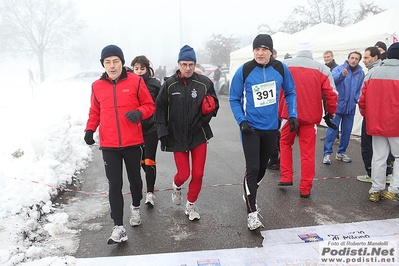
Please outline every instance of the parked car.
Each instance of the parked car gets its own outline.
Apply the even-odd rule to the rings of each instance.
[[[222,68],[222,73],[219,82],[219,88],[220,86],[219,94],[228,95],[229,93],[230,82],[229,75],[229,71],[227,70],[223,70]],[[209,78],[213,81],[211,82],[215,81],[213,79],[214,72],[212,72],[209,76]],[[216,88],[215,89],[216,91]]]
[[[101,77],[101,75],[106,71],[104,70],[83,70],[81,71],[72,77],[67,79],[67,81],[88,82],[93,82]]]
[[[200,68],[196,66],[195,71],[197,74],[204,74],[204,71]]]
[[[199,64],[199,62],[196,66],[202,70],[203,72],[202,74],[209,77],[209,75],[218,67],[210,64]]]

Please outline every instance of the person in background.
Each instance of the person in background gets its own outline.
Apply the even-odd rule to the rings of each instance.
[[[331,71],[336,67],[339,65],[335,62],[334,56],[332,51],[328,50],[324,52],[323,55],[324,62],[327,67],[329,67],[330,71]],[[326,102],[324,98],[324,95],[322,95],[323,101],[323,108],[325,112],[326,113],[327,113],[326,108]],[[334,144],[339,144],[340,135],[338,133],[335,141]],[[326,137],[324,136],[319,138],[321,139],[319,140],[325,140]]]
[[[161,79],[163,75],[163,70],[161,65],[159,65],[158,69],[156,69],[154,77],[160,81],[162,84],[162,80]]]
[[[160,80],[161,84],[165,81],[164,80],[167,75],[167,71],[166,66],[163,66],[163,68],[161,74]]]
[[[142,129],[144,137],[144,147],[141,165],[145,172],[146,183],[147,189],[145,203],[154,206],[154,189],[156,178],[156,154],[158,141],[158,137],[153,115],[150,117],[141,121],[142,125]],[[135,57],[132,61],[131,64],[134,74],[141,76],[144,80],[154,102],[160,90],[160,82],[154,77],[154,71],[150,64],[151,64],[147,57],[143,55]]]
[[[332,51],[328,50],[323,53],[323,58],[326,66],[329,67],[330,71],[331,71],[336,67],[339,65],[335,62],[334,56]]]
[[[220,65],[217,65],[219,66],[215,69],[213,77],[214,82],[214,86],[216,94],[219,95],[220,89],[220,85],[219,83],[221,76],[222,73],[221,70],[222,69]]]
[[[386,55],[387,47],[385,43],[381,41],[378,41],[375,45],[375,47],[377,47],[381,55],[380,54],[380,59],[382,60],[386,59]]]
[[[348,58],[342,65],[336,67],[332,70],[332,74],[338,93],[338,106],[335,118],[330,121],[338,127],[337,129],[327,128],[326,137],[324,144],[324,148],[323,163],[330,165],[331,161],[330,157],[333,151],[332,147],[338,133],[339,126],[341,126],[341,135],[337,153],[336,154],[335,159],[349,164],[352,160],[346,155],[346,150],[348,146],[353,125],[356,107],[360,94],[360,90],[364,79],[364,73],[359,63],[362,57],[362,55],[358,52],[354,51],[349,53]]]
[[[149,118],[155,112],[155,105],[143,79],[138,76],[128,72],[123,66],[125,62],[122,50],[118,46],[109,45],[103,48],[100,61],[105,70],[104,74],[92,84],[91,103],[88,120],[86,125],[84,141],[89,145],[94,145],[93,133],[99,128],[99,137],[106,174],[109,184],[109,200],[111,211],[111,217],[114,222],[112,233],[107,243],[112,244],[121,243],[128,240],[127,233],[123,225],[124,201],[122,192],[123,180],[123,161],[125,162],[126,170],[130,186],[130,190],[132,199],[130,225],[136,226],[141,224],[140,203],[142,196],[142,181],[140,173],[140,165],[142,153],[142,146],[144,142],[142,131],[141,120]]]
[[[277,59],[277,50],[273,49],[272,54],[273,58],[276,59]]]
[[[364,116],[362,121],[361,136],[361,152],[367,175],[361,175],[357,176],[357,180],[370,183],[371,181],[371,164],[373,152],[372,147],[372,136],[366,133],[366,119]],[[375,67],[379,67],[382,62],[380,58],[380,50],[376,47],[367,47],[363,55],[363,62],[366,67],[369,71]],[[386,174],[387,178],[386,181],[388,185],[391,180],[390,180],[393,171],[393,167],[392,163],[394,159],[391,153],[390,153],[387,159],[387,163]],[[365,79],[367,79],[368,74],[366,74]]]
[[[267,165],[267,169],[275,170],[279,170],[280,168],[280,127],[281,123],[279,120],[279,129],[276,136],[275,143],[274,147]],[[272,55],[274,59],[277,59],[277,52],[273,47],[273,51]],[[284,56],[287,56],[288,52],[287,54]]]
[[[280,139],[281,135],[280,128],[281,122],[279,119],[279,125],[278,130],[276,136],[274,147],[267,165],[267,169],[275,170],[279,170],[280,168]]]
[[[357,180],[364,182],[371,182],[371,167],[372,153],[373,155],[372,148],[372,136],[367,134],[366,129],[366,119],[364,116],[362,121],[361,136],[361,153],[367,174],[366,176],[357,176]],[[369,71],[373,68],[381,65],[380,53],[379,49],[375,46],[376,47],[367,47],[363,55],[363,62],[365,66]],[[366,80],[369,73],[368,72],[365,77]]]
[[[284,57],[284,61],[285,59],[289,59],[292,58],[291,54],[287,53],[286,53]]]
[[[31,86],[33,84],[31,83],[37,84],[34,79],[34,76],[32,71],[30,70],[32,69],[28,69],[29,77],[29,82]]]
[[[392,174],[393,170],[393,162],[396,160],[390,152],[387,161],[387,183],[391,182],[390,181],[390,178]],[[387,46],[386,46],[385,42],[379,41],[375,44],[375,48],[376,46],[380,52],[380,58],[382,61],[387,58],[386,57]]]
[[[292,75],[295,85],[295,91],[297,96],[298,128],[297,132],[291,132],[287,122],[289,118],[287,107],[284,96],[280,98],[279,107],[279,115],[282,120],[280,146],[281,152],[280,161],[281,177],[278,186],[293,186],[293,161],[292,146],[295,141],[296,136],[298,134],[301,160],[301,166],[300,183],[299,185],[301,198],[309,198],[313,180],[315,176],[315,154],[317,127],[320,123],[323,115],[322,98],[323,94],[326,101],[326,111],[333,119],[337,106],[337,96],[333,79],[329,68],[321,63],[313,60],[313,44],[309,41],[305,41],[298,44],[297,53],[297,58],[289,59],[284,61]]]
[[[399,161],[399,123],[394,122],[399,115],[399,85],[399,43],[394,43],[388,48],[387,57],[379,67],[374,67],[365,78],[359,103],[360,112],[366,119],[366,129],[368,134],[372,136],[372,148],[373,152],[371,164],[371,187],[369,191],[369,201],[376,202],[382,199],[387,199],[395,201],[399,201]],[[386,176],[387,158],[390,151],[394,157],[395,161],[391,183],[386,191]]]
[[[207,150],[207,144],[209,140],[213,135],[210,125],[211,118],[217,114],[219,105],[212,81],[208,77],[195,73],[196,61],[196,54],[192,47],[186,45],[181,48],[178,57],[178,71],[172,76],[168,78],[162,86],[159,94],[156,100],[156,111],[155,115],[158,134],[161,144],[161,151],[173,152],[177,172],[174,177],[173,182],[173,187],[172,200],[174,204],[180,205],[182,201],[181,189],[183,185],[189,178],[191,173],[191,179],[188,186],[187,199],[185,207],[185,213],[191,221],[201,218],[195,205],[202,187],[202,183],[204,172]],[[191,172],[190,169],[190,155],[191,157]]]
[[[291,131],[295,131],[298,126],[297,119],[295,85],[290,72],[285,64],[273,58],[272,60],[273,41],[270,35],[266,34],[259,34],[253,41],[253,53],[254,59],[240,66],[235,73],[232,80],[229,98],[230,107],[240,129],[242,145],[245,158],[246,168],[243,185],[244,191],[244,197],[247,208],[247,225],[250,230],[253,230],[264,227],[258,216],[258,210],[256,200],[258,188],[264,176],[270,156],[273,150],[279,126],[278,111],[278,103],[281,91],[280,87],[285,94],[289,115],[288,123]]]

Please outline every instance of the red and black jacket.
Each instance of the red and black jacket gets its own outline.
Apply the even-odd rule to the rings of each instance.
[[[109,79],[106,73],[98,80],[92,84],[91,105],[88,119],[85,131],[90,130],[96,131],[99,126],[100,148],[122,148],[140,145],[144,143],[141,121],[134,123],[130,122],[124,114],[130,111],[139,110],[142,114],[142,120],[149,118],[155,112],[155,104],[147,88],[143,78],[128,72],[123,68],[122,72],[119,78],[113,81]]]

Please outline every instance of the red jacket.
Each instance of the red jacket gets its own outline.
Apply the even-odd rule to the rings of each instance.
[[[155,105],[143,79],[136,75],[128,72],[123,68],[122,74],[116,83],[109,79],[105,73],[101,78],[92,84],[91,105],[88,119],[85,131],[90,130],[96,131],[99,125],[100,148],[119,148],[140,145],[144,142],[142,130],[141,121],[134,123],[130,122],[124,114],[130,111],[139,110],[142,114],[143,120],[151,116],[155,110]]]
[[[399,116],[399,60],[395,59],[385,59],[380,67],[375,67],[368,72],[364,82],[361,95],[358,103],[361,113],[366,119],[366,131],[368,135],[387,137],[399,137],[399,123],[396,122]]]
[[[284,61],[288,67],[292,75],[295,85],[295,90],[297,97],[297,104],[298,122],[309,124],[319,124],[323,116],[322,99],[322,94],[325,95],[327,112],[331,114],[335,113],[337,106],[337,95],[330,71],[326,66],[312,59],[310,51],[300,51],[297,58],[289,59]],[[283,119],[289,119],[287,109],[284,97],[281,97],[279,104],[279,117]]]

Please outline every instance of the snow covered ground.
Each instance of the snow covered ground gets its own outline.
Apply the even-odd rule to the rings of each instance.
[[[85,169],[92,156],[91,148],[84,143],[84,129],[87,118],[90,100],[91,82],[45,82],[39,85],[30,86],[27,79],[9,78],[0,81],[0,119],[1,123],[0,154],[0,236],[0,265],[18,265],[28,263],[32,265],[58,265],[73,264],[74,258],[63,256],[73,253],[79,245],[78,232],[74,229],[74,223],[80,223],[90,216],[96,215],[93,211],[102,212],[109,206],[102,206],[78,213],[73,211],[73,200],[70,205],[68,214],[58,205],[52,204],[51,198],[57,195],[60,188],[72,183],[73,179],[81,170]],[[33,263],[44,258],[39,264]]]

